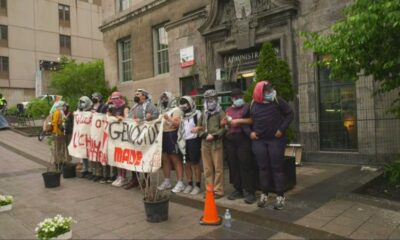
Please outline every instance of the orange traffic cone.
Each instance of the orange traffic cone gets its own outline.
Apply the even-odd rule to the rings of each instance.
[[[220,225],[222,222],[222,217],[218,216],[217,207],[215,203],[214,194],[212,185],[207,185],[206,199],[205,200],[204,213],[200,220],[200,224],[203,225]]]

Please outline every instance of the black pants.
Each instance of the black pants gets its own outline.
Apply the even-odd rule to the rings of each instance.
[[[227,160],[230,172],[230,181],[233,185],[235,189],[239,190],[243,189],[250,193],[254,193],[256,189],[256,182],[257,176],[256,163],[253,158],[251,147],[251,141],[248,136],[242,133],[234,133],[226,136],[224,142],[226,158]]]
[[[266,140],[264,139],[256,140],[252,142],[252,147],[259,169],[259,175],[260,187],[262,191],[266,193],[270,192],[283,193],[286,188],[286,179],[284,171],[284,152],[286,144],[286,138],[282,138],[278,139],[270,139]]]

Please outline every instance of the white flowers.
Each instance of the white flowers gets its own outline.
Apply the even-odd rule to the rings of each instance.
[[[70,231],[71,225],[72,223],[76,222],[70,217],[65,217],[65,218],[60,215],[58,215],[53,218],[47,218],[43,221],[35,228],[36,236],[39,239],[49,239],[65,233]]]
[[[0,206],[4,206],[7,205],[12,204],[13,200],[13,197],[9,195],[0,195]]]

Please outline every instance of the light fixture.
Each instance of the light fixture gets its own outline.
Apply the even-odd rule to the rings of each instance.
[[[246,78],[253,77],[255,76],[255,72],[250,72],[241,74],[242,76],[242,77]]]

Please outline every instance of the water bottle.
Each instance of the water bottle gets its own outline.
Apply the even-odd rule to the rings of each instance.
[[[231,220],[232,222],[231,215],[229,209],[226,209],[226,211],[224,217],[224,227],[229,228],[230,228],[232,224]]]

